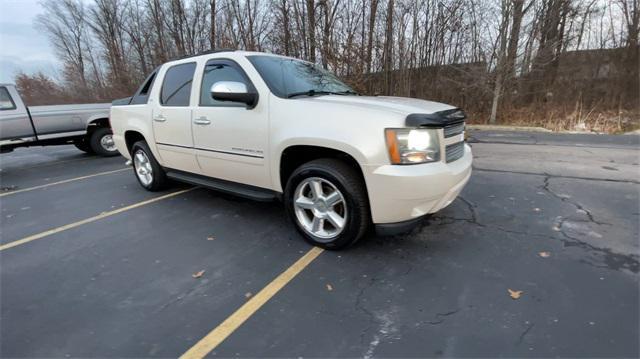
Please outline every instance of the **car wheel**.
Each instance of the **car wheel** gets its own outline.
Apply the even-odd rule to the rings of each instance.
[[[113,135],[111,129],[104,127],[99,127],[92,132],[89,140],[90,147],[96,154],[107,157],[120,155],[118,151],[113,140]]]
[[[156,160],[145,141],[138,141],[132,146],[131,153],[134,172],[138,181],[142,187],[150,191],[158,191],[166,187],[168,182],[165,171],[163,169]]]
[[[95,153],[89,144],[87,140],[88,139],[83,138],[82,139],[75,141],[74,144],[75,147],[84,152],[90,154],[95,154]]]
[[[294,171],[288,180],[285,191],[285,205],[289,216],[305,239],[312,244],[327,249],[338,249],[343,248],[354,243],[363,236],[369,226],[370,220],[369,208],[365,185],[361,177],[354,168],[339,160],[333,159],[320,159],[303,164]]]

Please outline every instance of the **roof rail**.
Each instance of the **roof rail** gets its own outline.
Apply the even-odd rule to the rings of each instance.
[[[239,51],[236,49],[230,49],[223,48],[219,49],[214,49],[208,50],[191,55],[187,55],[179,58],[175,60],[180,60],[199,56],[204,55],[216,53],[225,52],[230,52]]]

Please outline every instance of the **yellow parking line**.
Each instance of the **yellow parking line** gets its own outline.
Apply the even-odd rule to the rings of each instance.
[[[296,276],[323,252],[323,248],[313,247],[309,251],[286,270],[277,277],[224,321],[193,346],[179,358],[183,359],[203,358],[214,349],[239,327]]]
[[[69,179],[51,183],[22,189],[3,193],[0,194],[0,197],[6,196],[18,193],[30,191],[44,188],[80,180],[109,174],[130,170],[129,168],[124,168],[122,169],[102,172],[84,176]]]
[[[137,203],[111,211],[101,213],[101,214],[88,218],[69,224],[55,228],[8,243],[0,245],[0,251],[1,251],[33,241],[70,229],[89,223],[108,217],[139,207],[143,206],[165,199],[173,197],[190,191],[198,187],[194,187],[174,192]]]

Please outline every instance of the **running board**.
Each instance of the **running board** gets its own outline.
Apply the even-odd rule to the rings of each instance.
[[[176,170],[168,170],[166,174],[167,177],[175,180],[223,192],[258,201],[266,202],[276,200],[280,198],[279,193],[274,191],[258,187],[228,181]]]

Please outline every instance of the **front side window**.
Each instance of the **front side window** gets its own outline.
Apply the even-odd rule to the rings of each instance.
[[[161,91],[160,98],[161,104],[165,106],[189,106],[190,96],[194,73],[196,67],[196,63],[187,63],[185,64],[175,65],[168,69],[165,75]]]
[[[0,87],[0,110],[12,110],[16,108],[16,107],[6,87]]]
[[[299,60],[270,56],[257,55],[247,57],[251,62],[274,94],[279,97],[285,98],[294,97],[299,95],[332,94],[348,95],[357,93],[330,72],[319,67],[311,63]]]
[[[252,85],[246,76],[233,62],[226,60],[211,60],[205,66],[201,89],[200,100],[200,106],[212,106],[235,107],[246,107],[246,104],[226,101],[219,101],[212,98],[210,90],[213,84],[222,81],[230,81],[244,83],[248,90],[252,89]]]

